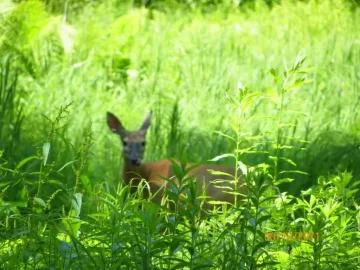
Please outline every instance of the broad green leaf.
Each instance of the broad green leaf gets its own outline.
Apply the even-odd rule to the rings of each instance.
[[[72,205],[75,211],[74,217],[79,217],[81,211],[82,203],[82,194],[80,193],[75,193],[74,195],[74,199],[72,199]]]
[[[246,176],[248,173],[248,169],[247,167],[243,162],[239,161],[238,160],[238,165],[241,172]]]
[[[314,205],[316,201],[316,197],[312,195],[310,197],[310,208],[313,208],[313,204]]]
[[[81,175],[80,180],[81,178],[82,183],[85,188],[85,190],[89,193],[91,193],[91,184],[89,179],[88,176],[84,175]]]
[[[41,206],[45,208],[46,208],[46,205],[43,199],[36,197],[34,197],[34,201]]]
[[[42,150],[43,150],[43,164],[46,165],[48,158],[50,150],[50,144],[51,143],[48,142],[44,143]]]

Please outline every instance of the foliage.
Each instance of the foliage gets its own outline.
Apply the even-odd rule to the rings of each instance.
[[[115,1],[22,1],[0,13],[0,269],[48,268],[62,269],[359,269],[359,169],[360,155],[358,106],[360,99],[358,88],[359,70],[359,11],[340,1],[291,1],[273,5],[271,9],[262,1],[233,8],[235,1],[203,1],[200,7],[196,1],[173,1],[158,7],[152,0],[152,10],[132,1],[122,3]],[[127,126],[135,129],[150,108],[154,113],[146,155],[147,160],[184,157],[180,165],[174,164],[174,171],[180,183],[176,186],[172,179],[166,179],[171,187],[160,206],[143,197],[146,182],[141,182],[135,195],[119,180],[120,146],[109,134],[105,124],[105,111],[116,109]],[[249,191],[244,198],[230,205],[223,203],[205,216],[201,208],[204,196],[196,196],[198,182],[186,177],[185,160],[230,164],[241,169]],[[230,193],[239,193],[236,181]],[[167,204],[175,205],[174,211],[168,211]]]

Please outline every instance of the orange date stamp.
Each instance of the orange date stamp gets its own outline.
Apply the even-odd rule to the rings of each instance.
[[[306,241],[319,240],[319,232],[271,232],[265,232],[264,236],[266,241],[277,241],[281,240],[296,241]]]

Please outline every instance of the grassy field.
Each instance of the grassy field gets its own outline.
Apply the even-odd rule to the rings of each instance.
[[[59,15],[48,12],[41,1],[30,1],[19,4],[7,2],[0,6],[1,113],[0,128],[0,179],[1,183],[0,210],[1,224],[0,269],[260,269],[359,269],[359,229],[360,219],[356,185],[360,175],[360,120],[358,107],[360,103],[360,10],[336,0],[297,2],[287,1],[270,9],[260,1],[251,9],[220,5],[209,12],[181,7],[156,10],[138,8],[108,0],[96,5],[90,3],[75,11],[70,8]],[[129,130],[138,128],[150,109],[154,113],[146,155],[146,161],[187,156],[187,160],[203,163],[239,148],[246,149],[238,158],[247,166],[269,164],[269,176],[284,194],[255,179],[250,206],[223,210],[204,220],[196,213],[171,215],[165,210],[128,196],[127,188],[120,186],[121,150],[119,139],[110,132],[106,124],[106,111],[115,112]],[[312,242],[286,241],[266,241],[264,232],[309,231],[321,233],[321,240]],[[236,165],[233,159],[225,157],[217,162]],[[220,134],[234,136],[235,142]],[[306,196],[299,193],[311,187]],[[289,169],[303,173],[288,173]],[[162,233],[166,227],[171,234]]]

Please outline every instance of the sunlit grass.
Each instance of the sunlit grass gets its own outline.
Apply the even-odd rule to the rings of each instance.
[[[318,3],[285,3],[270,10],[261,3],[255,11],[234,10],[225,12],[221,8],[209,14],[177,12],[165,13],[156,10],[151,13],[144,9],[117,9],[108,4],[87,8],[76,17],[70,14],[66,26],[59,20],[51,19],[57,26],[45,36],[45,41],[38,42],[40,51],[47,50],[47,69],[40,72],[38,80],[26,81],[26,90],[29,94],[27,101],[27,113],[31,114],[34,121],[43,122],[38,112],[50,114],[55,107],[73,101],[72,113],[67,132],[76,139],[78,124],[87,121],[92,121],[97,140],[93,151],[97,153],[96,162],[118,164],[119,148],[116,140],[108,131],[105,125],[105,113],[108,109],[118,114],[129,129],[135,129],[150,109],[155,110],[155,123],[161,123],[161,127],[150,134],[151,138],[156,137],[159,143],[148,151],[147,158],[153,160],[167,157],[166,148],[174,104],[178,103],[180,119],[179,125],[182,135],[177,142],[179,149],[186,149],[191,158],[202,162],[232,147],[215,143],[214,129],[228,130],[232,121],[233,110],[225,97],[225,92],[234,93],[239,82],[270,97],[274,102],[278,97],[268,71],[271,67],[278,68],[291,64],[299,53],[307,57],[307,64],[313,67],[312,83],[299,91],[295,91],[287,105],[287,109],[304,112],[305,116],[288,113],[286,121],[297,124],[296,137],[311,140],[325,130],[338,130],[351,133],[359,131],[357,108],[359,101],[358,81],[360,36],[358,11],[352,11],[339,1],[325,1]],[[254,105],[254,112],[270,118],[258,120],[243,127],[244,132],[268,132],[273,130],[274,123],[271,117],[276,114],[276,103],[262,97]],[[42,38],[45,26],[39,29],[32,42]],[[202,147],[195,138],[202,138],[207,142],[207,148]],[[29,28],[39,24],[33,20],[27,22]],[[191,141],[185,135],[189,132],[195,136]],[[62,49],[53,51],[54,45]],[[103,180],[108,180],[109,175],[104,176]]]

